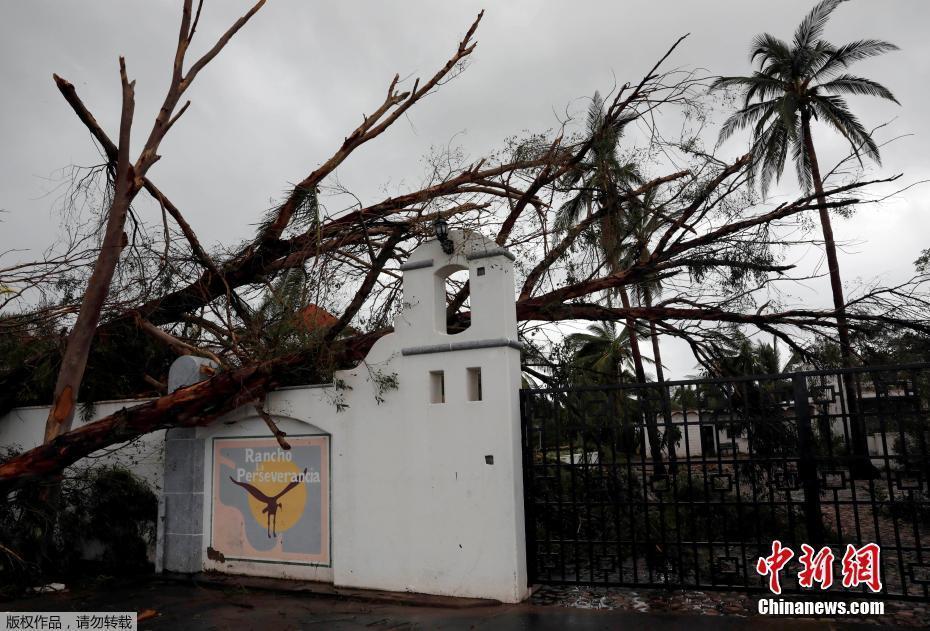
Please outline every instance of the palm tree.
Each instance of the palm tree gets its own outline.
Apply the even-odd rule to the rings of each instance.
[[[637,378],[633,371],[633,356],[630,341],[630,329],[611,321],[605,321],[589,326],[585,332],[571,334],[565,338],[565,349],[568,353],[567,372],[571,384],[578,386],[600,386],[636,382]],[[617,451],[630,454],[643,445],[641,436],[637,439],[640,432],[641,407],[637,401],[638,390],[623,389],[619,391],[581,391],[570,401],[582,427],[587,425],[591,408],[605,410],[618,432],[615,436]],[[652,448],[653,459],[661,467],[661,451]],[[646,430],[652,441],[657,438],[650,426],[648,415]],[[597,429],[597,421],[590,429]],[[651,441],[650,445],[659,444]]]
[[[590,213],[613,204],[617,187],[625,189],[642,181],[635,163],[622,161],[618,150],[625,126],[636,118],[632,116],[621,116],[610,124],[606,124],[605,103],[599,92],[595,92],[588,110],[586,125],[586,137],[590,142],[590,148],[586,155],[560,182],[561,186],[574,194],[557,210],[555,225],[557,230],[564,231],[581,218],[583,212]],[[607,231],[602,231],[602,238],[616,238],[616,233],[610,232],[611,225],[600,222]]]
[[[652,189],[643,195],[630,200],[623,216],[623,233],[627,238],[616,246],[612,256],[615,260],[613,267],[623,269],[639,262],[647,261],[651,257],[650,242],[657,231],[669,222],[660,205],[656,204],[656,189]],[[662,280],[657,277],[648,277],[633,286],[634,296],[641,305],[652,307],[654,298],[662,293]],[[661,384],[664,380],[658,332],[654,320],[649,320],[649,335],[652,343],[657,381]]]
[[[627,206],[624,216],[624,229],[627,239],[618,245],[617,259],[623,263],[617,266],[625,268],[639,262],[648,261],[651,256],[650,242],[657,231],[667,224],[668,220],[661,205],[656,203],[656,189],[652,189],[640,197],[633,198]],[[672,417],[671,400],[668,391],[664,385],[664,375],[658,330],[654,319],[648,319],[649,336],[651,341],[657,381],[659,385],[666,435],[670,437],[675,434]],[[633,291],[639,303],[650,309],[653,305],[653,298],[662,293],[662,281],[660,277],[651,276],[634,285]],[[675,448],[669,448],[669,472],[673,474],[677,473],[677,466]]]
[[[614,322],[607,321],[587,327],[587,333],[574,333],[566,337],[566,343],[571,351],[572,362],[577,382],[591,384],[612,384],[624,381],[630,377],[628,368],[632,359],[629,329],[618,330]]]
[[[898,49],[895,45],[881,40],[865,39],[836,46],[820,38],[830,15],[843,0],[821,0],[797,27],[792,43],[786,42],[766,33],[755,36],[751,46],[751,62],[759,62],[759,68],[750,76],[722,77],[715,81],[711,89],[734,87],[743,90],[744,106],[726,121],[720,132],[720,141],[724,140],[740,129],[752,128],[753,136],[751,177],[759,182],[764,195],[774,178],[777,182],[784,170],[788,149],[791,149],[799,181],[806,191],[813,191],[817,200],[827,257],[839,339],[845,366],[852,366],[852,353],[845,311],[845,302],[832,227],[824,193],[823,181],[811,132],[811,120],[822,121],[839,133],[849,142],[855,155],[861,159],[862,154],[879,163],[879,148],[847,104],[844,95],[868,95],[898,102],[889,90],[875,81],[847,73],[847,69],[853,62]]]
[[[587,137],[591,144],[587,157],[576,165],[561,182],[562,186],[574,194],[557,211],[555,225],[557,230],[564,231],[581,218],[583,211],[589,214],[599,210],[606,210],[598,225],[599,248],[610,272],[615,272],[623,268],[622,243],[625,238],[625,222],[619,200],[620,194],[630,190],[632,184],[642,183],[636,163],[622,161],[619,154],[619,144],[625,127],[635,116],[622,117],[607,125],[603,98],[595,91],[587,116]],[[642,357],[635,331],[635,321],[627,316],[628,338],[637,379],[641,384],[646,381]],[[626,288],[622,286],[617,291],[624,309],[629,309],[631,305]]]
[[[714,82],[712,89],[735,87],[743,90],[743,108],[732,115],[721,128],[720,139],[725,139],[739,129],[752,127],[753,135],[751,176],[759,178],[762,192],[766,192],[773,178],[777,181],[783,171],[790,146],[800,184],[808,191],[813,190],[817,201],[827,258],[843,366],[853,366],[853,356],[845,310],[845,302],[834,238],[823,187],[823,181],[811,132],[811,120],[816,119],[829,125],[849,142],[855,155],[861,160],[861,154],[880,163],[879,148],[847,104],[844,95],[868,95],[899,102],[887,88],[872,80],[847,73],[846,69],[854,62],[898,49],[895,45],[881,40],[865,39],[836,46],[820,38],[831,14],[843,0],[821,0],[797,27],[792,43],[788,43],[766,33],[756,36],[751,45],[751,62],[759,61],[759,68],[749,77],[723,77]],[[850,464],[856,476],[873,477],[876,471],[869,461],[864,422],[859,414],[853,378],[843,378],[851,419],[851,434],[856,460]]]
[[[740,332],[734,331],[728,353],[717,358],[715,364],[713,372],[705,372],[706,377],[728,376],[734,377],[777,374],[786,370],[789,364],[784,363],[782,354],[777,344],[777,337],[771,344],[762,340],[754,341]]]
[[[598,223],[598,246],[610,273],[626,268],[624,241],[628,238],[625,213],[629,210],[621,207],[621,196],[631,190],[632,185],[643,182],[636,163],[621,161],[619,147],[625,126],[635,119],[635,115],[623,116],[613,121],[607,122],[603,98],[595,91],[587,116],[587,138],[590,143],[588,155],[562,180],[563,187],[574,194],[557,210],[555,226],[558,231],[566,230],[581,217],[583,210],[589,214],[605,210]],[[634,318],[627,316],[625,320],[628,342],[637,382],[645,384],[647,381]],[[652,446],[656,475],[663,475],[665,470],[661,460],[658,430],[655,420],[647,414],[646,425]],[[624,309],[629,310],[632,305],[625,285],[616,289]]]

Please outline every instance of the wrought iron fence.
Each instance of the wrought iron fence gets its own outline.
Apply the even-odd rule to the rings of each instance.
[[[529,568],[532,582],[714,589],[766,590],[769,583],[756,570],[757,559],[769,555],[775,539],[799,553],[801,543],[831,548],[838,564],[849,544],[877,543],[881,548],[882,593],[873,594],[863,586],[855,594],[920,599],[930,598],[930,451],[930,364],[818,371],[739,378],[522,391],[525,491]],[[784,593],[800,592],[796,572],[787,569],[780,575]]]

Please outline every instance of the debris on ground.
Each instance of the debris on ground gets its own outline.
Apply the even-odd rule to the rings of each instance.
[[[155,609],[145,609],[137,613],[137,622],[141,622],[155,617],[159,614]]]
[[[67,590],[65,583],[50,583],[45,585],[34,587],[30,590],[34,593],[51,593],[65,591]]]
[[[623,610],[640,613],[662,613],[713,616],[758,617],[773,618],[757,614],[757,605],[760,595],[733,591],[679,591],[614,587],[572,586],[550,586],[541,586],[535,590],[530,600],[532,604],[548,606],[588,609]],[[894,624],[911,627],[924,627],[930,619],[930,607],[925,603],[894,600],[886,600],[884,616],[850,616],[817,618],[824,621],[866,623],[882,625]]]

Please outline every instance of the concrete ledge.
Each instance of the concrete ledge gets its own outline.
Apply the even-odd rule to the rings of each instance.
[[[328,583],[259,577],[232,575],[210,572],[201,572],[193,574],[183,574],[172,572],[167,572],[162,575],[163,579],[181,582],[220,587],[234,587],[238,589],[249,589],[278,592],[298,593],[314,596],[361,602],[403,605],[407,606],[467,609],[503,605],[500,601],[489,599],[462,598],[405,592],[397,592],[337,587]]]
[[[511,261],[515,261],[515,255],[503,248],[492,248],[494,249],[489,249],[482,252],[474,252],[466,255],[466,259],[470,261],[497,256],[503,256]]]
[[[427,260],[408,262],[401,264],[399,268],[402,271],[408,271],[425,268],[432,267],[434,263],[433,259],[427,259]]]
[[[166,440],[179,440],[194,439],[196,436],[196,428],[192,427],[175,427],[167,430],[166,435]]]
[[[522,351],[523,348],[520,342],[504,338],[469,341],[455,342],[443,344],[429,345],[403,348],[400,353],[404,356],[460,351],[467,350],[496,348],[503,347],[507,347]]]

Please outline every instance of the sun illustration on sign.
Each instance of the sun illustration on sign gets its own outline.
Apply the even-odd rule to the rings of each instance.
[[[293,462],[286,460],[258,462],[254,474],[248,476],[251,482],[239,482],[230,475],[230,480],[235,484],[245,489],[249,493],[248,502],[250,511],[257,522],[266,525],[269,538],[276,537],[279,532],[285,532],[296,524],[303,514],[307,498],[307,491],[305,482],[307,478],[307,468],[301,473]]]

